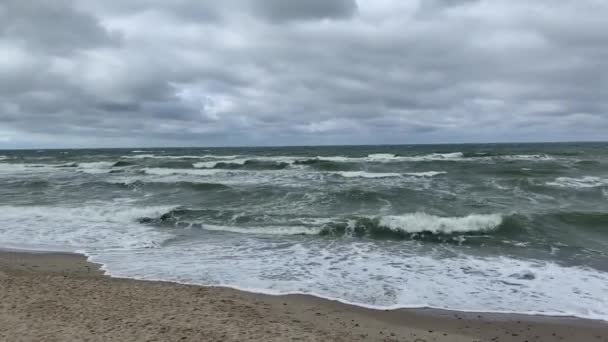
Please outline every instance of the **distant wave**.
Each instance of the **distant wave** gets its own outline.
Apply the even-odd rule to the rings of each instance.
[[[259,170],[268,169],[282,169],[286,168],[295,161],[293,158],[277,157],[266,157],[262,158],[239,158],[211,161],[199,162],[192,164],[196,168],[206,168],[229,169],[261,169]]]
[[[591,176],[587,176],[578,178],[566,177],[560,177],[553,181],[546,184],[552,186],[566,188],[579,188],[579,189],[600,187],[603,186],[608,186],[608,178],[603,178]]]
[[[221,170],[215,169],[181,169],[159,168],[145,168],[141,170],[146,174],[161,176],[178,175],[182,175],[205,176],[209,176],[214,175],[222,171]]]
[[[507,160],[514,160],[533,161],[550,161],[555,160],[555,158],[545,154],[541,155],[540,155],[534,154],[536,155],[508,155],[498,156],[495,158],[501,158]]]
[[[445,174],[448,172],[438,171],[417,172],[403,173],[380,173],[360,171],[343,171],[341,172],[333,172],[332,174],[347,178],[368,178],[372,179],[377,178],[387,178],[408,176],[421,177],[433,177],[439,175]]]
[[[110,168],[114,166],[116,162],[104,161],[100,161],[98,162],[86,162],[78,163],[77,165],[82,168],[89,169],[101,169]]]
[[[514,161],[518,160],[529,161],[547,161],[554,160],[552,156],[535,154],[533,155],[486,155],[482,154],[466,155],[461,152],[450,152],[448,153],[434,153],[423,155],[402,156],[388,153],[378,153],[370,154],[364,157],[338,156],[318,156],[314,157],[306,156],[274,156],[252,155],[247,156],[241,155],[170,155],[143,154],[122,156],[123,159],[180,159],[184,160],[193,159],[198,159],[203,161],[196,163],[194,167],[203,168],[215,168],[218,162],[223,162],[235,164],[242,164],[248,161],[258,161],[284,163],[292,165],[302,165],[311,164],[315,161],[321,161],[339,163],[380,163],[403,162],[458,161],[484,161],[501,160]]]
[[[112,167],[115,166],[116,162],[104,161],[97,162],[91,162],[77,163],[78,171],[85,173],[92,174],[103,174],[112,172]]]
[[[342,177],[349,178],[382,178],[399,177],[403,176],[399,173],[373,173],[362,171],[345,171],[343,172],[335,172],[334,174]]]
[[[180,156],[166,155],[144,154],[134,155],[135,156],[129,155],[121,156],[121,158],[126,159],[231,159],[239,157],[235,155],[204,155],[199,156],[193,155],[178,155]]]
[[[434,177],[440,175],[447,174],[447,172],[443,171],[428,171],[424,172],[416,172],[404,173],[404,175],[420,177]]]
[[[0,166],[0,173],[8,174],[31,173],[53,172],[57,172],[59,167],[61,167],[61,164],[22,164],[2,163]]]
[[[223,190],[230,189],[230,187],[226,185],[219,183],[214,183],[201,181],[199,182],[185,181],[163,182],[153,181],[149,181],[138,179],[131,180],[124,180],[108,181],[105,183],[128,188],[138,188],[143,187],[154,188],[158,187],[183,188],[187,188],[193,190],[209,191],[214,190]]]

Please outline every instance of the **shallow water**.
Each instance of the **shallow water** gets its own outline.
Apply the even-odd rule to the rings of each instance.
[[[589,143],[581,144],[530,144],[249,148],[56,150],[42,151],[0,151],[0,243],[5,246],[83,251],[116,276],[167,280],[210,285],[224,285],[269,293],[309,293],[366,306],[387,308],[427,306],[463,310],[559,314],[608,320],[608,144]]]

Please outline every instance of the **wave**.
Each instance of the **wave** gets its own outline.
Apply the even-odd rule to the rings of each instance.
[[[179,188],[197,190],[203,191],[216,190],[223,190],[232,189],[228,186],[220,183],[200,182],[179,181],[173,182],[166,182],[148,181],[137,179],[133,180],[119,181],[108,181],[104,183],[109,184],[120,186],[131,189],[134,188],[150,187],[151,188],[160,187],[164,188],[168,187],[173,188]]]
[[[223,171],[222,170],[216,169],[181,169],[159,168],[143,168],[141,171],[146,174],[160,176],[182,175],[203,176],[209,176],[217,174]]]
[[[371,179],[376,178],[384,178],[399,177],[403,176],[399,173],[373,173],[362,171],[345,171],[341,172],[337,172],[333,173],[333,174],[346,178],[367,178]]]
[[[370,154],[366,157],[327,156],[319,156],[312,158],[300,157],[297,162],[301,164],[312,164],[316,161],[323,161],[339,163],[380,163],[403,162],[423,162],[446,161],[487,161],[500,159],[507,160],[539,160],[537,161],[553,160],[553,158],[545,155],[521,155],[489,156],[480,156],[478,155],[468,156],[461,152],[451,152],[449,153],[434,153],[423,155],[402,156],[394,154],[384,153],[380,153]]]
[[[480,154],[466,155],[462,152],[450,152],[446,153],[434,153],[422,155],[416,155],[404,156],[388,153],[374,153],[363,157],[341,156],[318,156],[314,157],[302,156],[274,156],[252,155],[247,156],[241,155],[181,155],[177,156],[167,155],[146,154],[130,155],[122,156],[123,159],[154,159],[177,160],[188,160],[197,159],[202,161],[192,164],[197,168],[238,168],[246,164],[263,163],[276,163],[282,168],[295,165],[306,165],[327,170],[333,170],[340,168],[339,164],[375,163],[418,162],[461,161],[515,161],[519,160],[526,161],[547,161],[554,160],[552,156],[536,154],[526,155],[492,155]],[[333,165],[329,163],[335,163],[338,165]]]
[[[301,222],[314,223],[310,225],[299,225],[271,224],[264,226],[255,225],[242,227],[236,226],[214,225],[203,222],[208,218],[223,218],[223,220],[234,221],[235,216],[240,219],[234,222],[247,223],[258,221],[253,217],[245,215],[248,219],[243,220],[243,215],[232,212],[219,212],[215,210],[201,210],[178,208],[174,208],[155,217],[142,217],[137,220],[141,223],[150,224],[166,224],[190,228],[194,227],[209,230],[220,230],[246,234],[268,234],[272,235],[317,234],[321,236],[345,236],[402,239],[408,238],[417,239],[426,239],[425,234],[434,235],[440,240],[446,240],[457,235],[475,235],[497,230],[503,223],[503,216],[499,214],[473,214],[462,217],[443,217],[422,213],[414,213],[396,216],[363,216],[347,219],[332,218],[316,219],[295,219],[291,222]]]
[[[608,186],[608,178],[603,178],[591,176],[586,176],[578,178],[566,177],[560,177],[551,182],[546,183],[546,185],[551,186],[565,188],[571,188],[580,189],[600,187],[604,186]]]
[[[323,160],[315,158],[311,159],[307,159],[299,160],[294,161],[293,165],[297,166],[308,167],[316,170],[325,171],[344,171],[351,170],[355,167],[351,167],[351,164],[347,163],[330,161],[331,160]]]
[[[3,224],[0,228],[0,241],[24,245],[39,245],[74,248],[148,248],[157,247],[172,235],[154,230],[137,223],[138,218],[144,216],[155,216],[171,210],[176,206],[129,207],[125,202],[117,201],[115,202],[91,202],[75,207],[37,206],[0,206]]]
[[[177,156],[167,155],[142,154],[134,155],[136,156],[130,155],[120,156],[124,159],[234,159],[240,156],[234,155],[203,155],[199,156],[193,155],[181,155]]]
[[[115,162],[104,161],[101,161],[97,162],[84,162],[78,163],[78,167],[85,168],[95,169],[96,168],[109,168],[113,166],[114,166]]]
[[[277,158],[272,158],[257,158],[253,159],[245,158],[230,159],[217,161],[208,161],[195,163],[192,165],[196,168],[221,169],[245,169],[260,170],[269,169],[273,170],[284,169],[294,162],[292,159],[279,157]]]
[[[414,172],[406,173],[376,173],[361,171],[343,171],[341,172],[333,172],[333,174],[346,178],[366,178],[370,179],[379,178],[388,178],[408,176],[419,177],[433,177],[444,174],[447,174],[447,172],[441,171]]]
[[[453,160],[462,159],[465,155],[461,152],[454,152],[452,153],[436,153],[418,156],[399,156],[394,154],[382,153],[369,154],[367,157],[356,157],[334,156],[326,157],[328,156],[318,156],[311,159],[315,159],[323,161],[342,162],[358,163],[363,162],[381,162],[385,163],[392,162],[405,162],[409,161],[413,162],[420,161],[430,161]]]
[[[97,162],[86,162],[78,163],[78,170],[81,172],[91,174],[103,174],[112,172],[112,168],[115,164],[115,162],[103,161]]]
[[[112,167],[123,167],[135,165],[133,163],[125,161],[118,161],[113,164]]]
[[[440,175],[447,174],[447,172],[443,171],[428,171],[424,172],[418,172],[404,173],[404,175],[419,177],[434,177]]]
[[[362,237],[367,236],[375,238],[405,238],[422,239],[426,238],[425,234],[436,235],[442,240],[441,235],[470,234],[477,234],[492,231],[498,229],[503,222],[503,215],[495,214],[482,215],[474,214],[463,217],[442,217],[431,215],[424,213],[414,213],[405,215],[395,216],[361,217],[344,222],[332,223],[325,226],[319,234],[326,236],[351,236]]]
[[[186,228],[190,229],[195,228],[210,231],[220,231],[244,234],[269,235],[315,235],[319,233],[322,228],[302,225],[284,225],[270,224],[262,226],[256,225],[240,226],[211,224],[204,222],[206,218],[211,219],[223,218],[225,220],[237,223],[248,223],[256,221],[257,216],[247,215],[228,210],[200,209],[189,209],[177,207],[171,210],[156,216],[150,217],[141,217],[136,220],[140,223],[145,224],[167,225],[175,227]],[[311,221],[308,219],[294,220],[294,222]]]
[[[246,227],[228,226],[204,224],[200,224],[200,228],[204,230],[213,231],[219,231],[243,234],[270,235],[315,235],[319,233],[320,229],[316,229],[304,226],[263,226],[259,227],[253,226]]]
[[[57,169],[62,165],[58,164],[22,164],[2,163],[0,166],[0,173],[9,174],[32,173],[57,172],[61,170]]]
[[[512,160],[531,161],[551,161],[555,160],[555,158],[545,154],[541,155],[535,154],[533,155],[508,155],[496,156],[496,158],[498,158],[508,160]]]
[[[368,158],[373,159],[392,159],[397,157],[397,155],[388,153],[373,153],[375,154],[370,154],[369,153]]]

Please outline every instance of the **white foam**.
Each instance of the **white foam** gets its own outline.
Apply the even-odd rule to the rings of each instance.
[[[508,160],[515,160],[534,161],[548,161],[555,160],[555,158],[548,155],[505,155],[498,158],[500,158]]]
[[[365,157],[329,156],[318,156],[314,157],[302,156],[259,156],[253,155],[249,156],[235,155],[204,155],[198,156],[194,155],[172,156],[148,154],[131,155],[123,156],[120,158],[131,159],[194,159],[209,160],[208,165],[204,162],[198,163],[199,167],[214,167],[213,161],[232,163],[243,163],[247,160],[252,160],[282,162],[292,164],[296,161],[303,161],[313,159],[341,163],[352,163],[373,162],[380,163],[403,162],[444,161],[477,161],[510,160],[543,161],[555,160],[553,157],[546,155],[521,155],[487,156],[472,157],[466,158],[462,152],[453,152],[451,153],[435,153],[423,155],[405,156],[398,156],[394,154],[386,153],[380,153],[370,154]],[[138,151],[142,153],[147,151]]]
[[[140,155],[130,156],[123,156],[120,158],[127,159],[144,159],[150,158],[154,158],[158,157],[152,154],[138,154]]]
[[[61,165],[45,164],[18,164],[2,163],[0,166],[0,174],[14,174],[16,175],[21,174],[25,175],[37,173],[58,172],[62,170],[56,167]]]
[[[424,213],[413,213],[397,216],[385,216],[380,218],[380,225],[398,231],[410,233],[428,232],[449,234],[454,233],[471,232],[490,231],[496,229],[502,222],[502,216],[498,214],[480,215],[474,214],[463,217],[442,217],[431,215]]]
[[[410,162],[431,161],[454,160],[469,160],[460,152],[456,152],[452,153],[435,153],[426,155],[412,156],[398,156],[394,154],[379,153],[375,154],[371,154],[366,157],[343,157],[339,156],[333,157],[316,157],[317,159],[338,162],[380,162],[384,163],[397,162]]]
[[[180,159],[234,159],[240,156],[234,155],[203,155],[199,156],[195,155],[179,155],[175,156],[171,155],[165,155],[143,154],[133,156],[131,155],[121,156],[121,158],[126,159],[173,159],[171,160]]]
[[[591,176],[587,176],[578,178],[564,177],[560,177],[556,179],[552,182],[548,182],[547,185],[551,186],[567,188],[591,188],[604,186],[608,185],[608,178],[603,178]]]
[[[534,314],[565,315],[608,320],[608,273],[586,268],[561,266],[554,263],[501,257],[478,257],[459,255],[448,258],[437,256],[413,242],[401,242],[397,245],[381,245],[363,241],[337,244],[330,240],[319,239],[315,244],[243,237],[231,240],[225,236],[215,237],[211,234],[202,241],[193,241],[178,245],[167,246],[162,249],[144,250],[136,254],[119,252],[93,253],[91,257],[93,261],[104,263],[106,271],[113,276],[155,280],[164,280],[195,284],[231,287],[269,294],[304,293],[378,309],[429,307],[469,311],[530,313]],[[231,260],[228,267],[225,260]]]
[[[332,174],[338,175],[342,177],[349,178],[384,178],[397,177],[401,177],[402,175],[398,173],[373,173],[362,171],[344,171],[342,172],[332,172]]]
[[[366,158],[356,158],[340,156],[318,156],[312,159],[322,160],[323,161],[340,162],[356,162],[362,160]],[[302,157],[301,159],[306,160],[306,157]]]
[[[20,207],[16,206],[0,206],[1,217],[0,234],[0,241],[13,244],[54,246],[64,248],[135,248],[154,247],[173,236],[166,233],[162,233],[140,224],[135,221],[141,217],[155,217],[175,208],[174,206],[161,206],[134,208],[124,203],[98,203],[73,207],[35,206]]]
[[[446,153],[440,154],[442,153],[436,153],[426,156],[427,157],[433,159],[431,158],[440,159],[456,159],[463,158],[463,156],[464,156],[462,152],[454,152],[452,153]]]
[[[103,174],[111,172],[111,169],[115,162],[103,161],[97,162],[85,162],[77,164],[79,172],[82,172],[92,174]]]
[[[210,169],[182,169],[160,168],[145,168],[141,170],[150,175],[165,176],[179,175],[202,176],[209,176],[217,174],[223,172],[222,170]]]
[[[253,159],[245,158],[234,158],[236,159],[231,159],[211,161],[199,162],[193,164],[193,167],[198,168],[213,168],[217,166],[218,164],[223,163],[228,163],[233,164],[244,165],[248,160],[252,160]]]
[[[317,229],[303,226],[274,226],[254,227],[256,226],[248,227],[225,226],[217,225],[203,224],[202,229],[213,231],[223,231],[244,234],[273,235],[314,235],[319,233],[321,229]]]
[[[388,159],[392,159],[396,158],[396,156],[395,154],[385,153],[376,153],[374,154],[370,154],[369,153],[368,158],[373,159],[379,159],[383,160]]]
[[[249,156],[251,157],[237,158],[224,158],[208,161],[198,162],[193,164],[194,167],[199,168],[215,168],[218,164],[223,163],[243,165],[247,162],[256,162],[283,163],[293,165],[296,161],[301,160],[305,160],[305,158],[294,157],[286,156]]]
[[[443,171],[429,171],[425,172],[420,172],[404,173],[404,175],[419,177],[433,177],[444,174],[447,174],[447,172]]]
[[[8,156],[0,155],[0,161],[9,159],[9,157]]]

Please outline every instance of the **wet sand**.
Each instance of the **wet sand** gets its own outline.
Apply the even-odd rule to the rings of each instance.
[[[367,309],[305,295],[271,296],[244,292],[226,288],[183,285],[173,283],[111,278],[103,275],[98,266],[89,262],[81,255],[61,253],[37,253],[0,250],[0,341],[417,341],[608,341],[608,322],[568,318],[503,314],[469,313],[427,309],[382,311]]]

